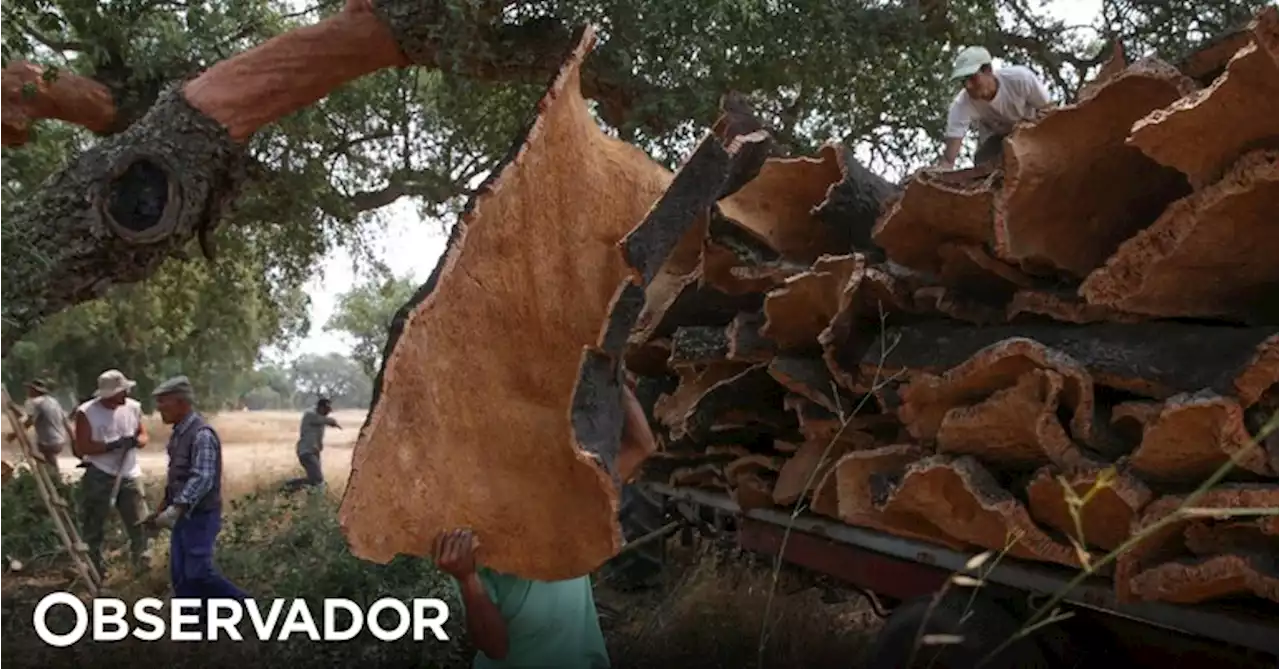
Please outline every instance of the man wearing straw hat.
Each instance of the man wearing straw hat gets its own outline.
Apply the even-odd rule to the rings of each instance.
[[[82,481],[82,525],[83,537],[89,548],[89,554],[100,574],[106,574],[101,550],[104,534],[104,524],[110,508],[115,505],[130,541],[131,562],[135,570],[144,570],[149,563],[148,542],[145,531],[136,524],[149,513],[141,484],[141,471],[137,450],[146,447],[150,438],[143,426],[141,404],[127,395],[136,384],[118,370],[112,369],[99,375],[93,399],[81,404],[75,411],[75,450],[87,464]]]
[[[46,468],[55,484],[61,483],[61,478],[57,458],[70,442],[67,415],[58,400],[50,394],[51,383],[44,379],[34,379],[26,384],[28,399],[27,415],[22,426],[25,430],[34,427],[36,436],[35,444],[39,455],[43,460],[42,466]]]
[[[221,444],[217,433],[194,408],[194,392],[187,376],[176,376],[160,384],[154,391],[157,410],[165,424],[174,426],[167,446],[168,462],[164,499],[158,510],[143,521],[147,527],[170,529],[170,573],[174,597],[199,599],[222,598],[245,600],[247,595],[218,572],[213,563],[214,546],[221,526],[222,498],[221,494],[222,462]]]

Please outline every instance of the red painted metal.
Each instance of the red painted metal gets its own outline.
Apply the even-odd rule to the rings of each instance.
[[[821,572],[878,594],[901,600],[933,594],[951,575],[944,570],[891,557],[793,529],[787,538],[783,559],[797,566]],[[749,518],[741,518],[738,535],[739,545],[746,550],[776,556],[782,546],[785,528]]]

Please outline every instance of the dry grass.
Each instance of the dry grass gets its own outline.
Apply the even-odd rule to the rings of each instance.
[[[327,499],[285,498],[273,492],[284,478],[302,475],[294,452],[299,412],[234,412],[212,418],[225,444],[224,491],[232,502],[219,540],[218,561],[224,573],[258,597],[390,596],[403,598],[440,595],[442,589],[429,563],[414,560],[387,567],[360,562],[349,556],[333,515],[348,474],[351,450],[365,415],[357,410],[334,413],[343,430],[327,431],[324,464],[329,487]],[[638,594],[617,592],[602,583],[596,590],[615,668],[753,667],[772,575],[770,561],[719,549],[680,549],[675,547],[666,587]],[[94,667],[128,663],[139,650],[166,667],[205,666],[212,658],[255,665],[359,662],[379,666],[403,666],[407,662],[443,668],[470,666],[465,640],[447,649],[382,644],[360,649],[338,645],[286,643],[258,649],[246,644],[148,644],[144,648],[118,643],[107,649],[54,650],[44,647],[30,630],[30,610],[40,595],[69,586],[65,566],[46,563],[4,578],[4,661],[11,666],[36,666],[93,653]],[[864,601],[814,579],[811,575],[784,569],[774,604],[774,619],[766,659],[766,667],[854,667],[876,622]],[[126,598],[167,595],[167,544],[163,536],[154,546],[154,571],[137,579],[115,569],[107,583],[110,593]],[[148,423],[153,445],[142,454],[151,503],[158,499],[168,429],[153,416]],[[124,537],[117,531],[108,536],[108,557],[123,564]],[[65,455],[60,464],[68,479],[80,476],[74,458]]]

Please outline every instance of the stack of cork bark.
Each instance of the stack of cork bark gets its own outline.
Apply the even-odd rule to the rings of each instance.
[[[1072,102],[1014,130],[997,165],[952,172],[920,172],[899,189],[866,172],[837,144],[825,146],[816,157],[775,158],[770,137],[745,109],[726,103],[725,115],[678,172],[647,218],[619,244],[635,276],[619,288],[598,344],[584,359],[578,397],[587,397],[593,368],[614,361],[632,372],[662,448],[643,470],[647,480],[727,491],[743,508],[796,506],[847,523],[968,551],[1008,549],[1007,557],[1080,567],[1172,513],[1207,480],[1214,484],[1191,505],[1219,510],[1278,506],[1276,442],[1254,439],[1277,406],[1277,10],[1270,6],[1246,29],[1175,65],[1154,59],[1116,60]],[[1112,578],[1119,598],[1191,603],[1224,598],[1277,600],[1277,517],[1199,515],[1166,524],[1101,571]],[[578,443],[591,449],[591,425],[576,422]]]

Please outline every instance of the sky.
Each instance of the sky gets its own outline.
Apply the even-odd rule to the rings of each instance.
[[[399,276],[411,276],[417,283],[425,282],[444,252],[448,234],[447,228],[439,221],[421,218],[410,200],[403,199],[386,208],[389,221],[383,233],[375,236],[375,247],[382,261]],[[307,284],[306,289],[311,299],[311,332],[289,351],[289,357],[311,354],[348,353],[353,345],[349,339],[336,333],[324,332],[324,326],[334,311],[338,296],[352,288],[356,281],[351,255],[345,249],[336,249],[323,259],[319,274]],[[1102,0],[1057,0],[1046,4],[1047,12],[1067,21],[1068,25],[1088,22],[1100,12]],[[281,352],[271,352],[270,357],[281,358]]]

